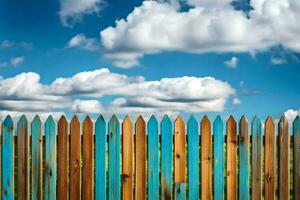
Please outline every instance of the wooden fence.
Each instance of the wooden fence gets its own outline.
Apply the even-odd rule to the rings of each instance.
[[[152,200],[163,199],[214,199],[221,200],[226,198],[232,200],[263,199],[300,199],[300,120],[299,115],[293,123],[292,133],[289,132],[289,126],[285,117],[281,118],[276,129],[274,121],[270,116],[266,119],[263,130],[261,121],[255,117],[250,125],[246,117],[242,117],[238,126],[232,115],[225,124],[219,116],[211,123],[206,116],[198,123],[194,116],[190,118],[186,125],[180,115],[173,124],[166,115],[159,124],[154,116],[146,123],[142,117],[138,118],[134,126],[129,117],[125,118],[121,125],[114,115],[107,124],[101,115],[94,124],[88,116],[81,124],[75,115],[69,124],[63,115],[56,124],[51,115],[43,125],[37,115],[29,125],[25,116],[20,117],[15,129],[11,116],[7,116],[1,127],[1,196],[3,200],[16,198],[21,199],[83,199],[87,200],[92,199],[148,199]]]

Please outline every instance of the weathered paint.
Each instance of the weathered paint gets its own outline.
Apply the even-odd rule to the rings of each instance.
[[[95,178],[96,176],[95,185],[95,199],[98,200],[106,199],[106,123],[102,115],[100,115],[97,119],[95,125],[95,152],[96,150],[95,159]]]
[[[172,132],[173,134],[172,127],[172,123],[168,116],[166,115],[165,115],[161,123],[161,191],[162,197],[160,197],[164,200],[167,200],[172,199],[172,165],[173,167],[172,156],[173,137]]]
[[[159,161],[158,152],[158,124],[156,118],[152,115],[148,122],[147,130],[148,134],[148,185],[148,199],[151,200],[155,200],[159,199],[159,166],[158,159]]]
[[[188,120],[187,124],[187,128],[188,146],[188,174],[189,180],[189,199],[194,200],[200,199],[199,198],[199,181],[198,183],[199,177],[199,131],[198,124],[196,120],[192,115]]]
[[[109,177],[109,181],[108,179],[109,185],[109,200],[119,200],[121,195],[120,188],[120,131],[119,122],[115,115],[113,115],[108,124],[108,131],[109,137],[108,141],[109,151],[109,161],[108,165],[109,169],[108,168]]]

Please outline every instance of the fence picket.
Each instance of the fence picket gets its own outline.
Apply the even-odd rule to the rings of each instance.
[[[165,115],[161,123],[161,193],[162,197],[160,197],[164,200],[167,200],[172,199],[172,168],[173,164],[172,159],[173,158],[172,153],[173,142],[172,129],[172,123],[168,116],[166,115]]]
[[[239,126],[239,175],[239,199],[248,200],[250,199],[249,188],[249,177],[250,179],[249,172],[250,167],[249,164],[249,130],[248,119],[244,116],[240,119]]]
[[[94,161],[93,157],[94,145],[93,124],[89,116],[87,116],[84,121],[83,124],[83,160],[82,177],[83,175],[82,182],[82,196],[84,200],[91,200],[93,199],[93,195],[94,187],[93,189],[94,184],[93,167],[93,161]]]
[[[56,131],[55,124],[54,120],[52,116],[49,116],[46,121],[45,126],[46,147],[45,164],[45,190],[44,188],[45,194],[45,199],[48,200],[52,200],[56,199],[56,192],[57,174],[56,151]]]
[[[231,200],[236,200],[237,198],[237,127],[236,122],[233,117],[231,115],[227,121],[227,171],[227,198]]]
[[[97,119],[95,125],[95,153],[96,151],[95,160],[95,199],[98,200],[106,199],[106,123],[103,116],[101,114]]]
[[[279,199],[283,200],[288,199],[289,199],[289,192],[290,194],[289,187],[289,183],[290,185],[289,178],[289,169],[290,171],[289,164],[290,161],[289,158],[290,138],[288,128],[288,124],[287,119],[283,115],[279,121],[278,132],[280,138],[279,141],[279,180],[278,184],[279,190]]]
[[[186,198],[186,182],[185,184],[186,178],[186,170],[185,168],[186,164],[185,147],[186,143],[185,124],[181,116],[178,116],[176,120],[175,119],[174,130],[175,139],[174,137],[175,142],[174,149],[174,172],[175,192],[175,199],[181,200]]]
[[[275,133],[275,125],[273,120],[271,116],[269,116],[266,121],[265,124],[265,199],[268,200],[274,200],[275,198],[275,171],[276,167],[275,166],[276,162],[275,158],[276,154],[275,149],[276,140]]]
[[[189,193],[188,197],[192,200],[196,200],[199,199],[199,181],[198,183],[199,177],[199,131],[198,124],[196,120],[192,115],[188,121],[187,125],[188,145],[188,169]]]
[[[81,140],[80,127],[80,123],[76,115],[72,118],[70,125],[70,199],[73,200],[79,200],[81,197],[81,187],[80,166],[81,158],[80,160],[81,154]]]
[[[148,150],[148,199],[151,200],[155,200],[159,199],[159,166],[158,159],[159,161],[158,152],[158,124],[156,118],[152,115],[149,120],[147,125],[148,139],[148,146],[147,144]]]
[[[108,130],[109,138],[108,142],[109,150],[109,160],[108,164],[109,168],[108,173],[109,171],[109,200],[119,200],[121,195],[120,188],[120,137],[119,122],[115,115],[113,115],[108,124]]]
[[[1,131],[2,131],[2,166],[1,165],[2,173],[2,178],[1,180],[2,182],[1,187],[2,185],[1,194],[2,200],[12,200],[14,197],[14,177],[13,179],[14,173],[14,152],[13,129],[14,129],[13,124],[12,118],[8,115],[3,122],[2,125]]]
[[[299,200],[300,198],[300,117],[298,116],[297,116],[293,123],[293,127],[294,143],[294,170],[294,199]]]
[[[252,122],[251,130],[252,136],[252,199],[254,200],[258,200],[262,199],[262,128],[260,120],[256,117],[255,117]]]
[[[135,160],[136,165],[135,170],[135,184],[136,188],[135,193],[135,199],[141,200],[146,198],[146,125],[144,119],[140,116],[139,116],[136,122],[135,126],[136,136],[135,147],[135,151],[136,155]]]
[[[17,193],[18,195],[18,199],[29,199],[29,182],[30,184],[29,175],[29,143],[28,124],[25,115],[22,115],[19,120],[17,124],[17,128],[18,158],[18,181],[17,179],[18,185],[18,189]]]
[[[218,115],[214,122],[213,126],[214,132],[213,130],[214,138],[214,143],[213,141],[214,147],[214,199],[219,200],[223,200],[224,198],[224,185],[225,187],[224,178],[225,178],[224,173],[224,142],[223,127],[223,123],[221,117]]]
[[[57,127],[58,132],[57,137],[57,165],[58,169],[57,186],[57,198],[63,200],[68,198],[68,138],[68,123],[64,115],[59,119]]]

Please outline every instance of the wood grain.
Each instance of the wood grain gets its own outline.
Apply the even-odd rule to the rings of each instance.
[[[136,139],[135,144],[135,161],[136,165],[135,170],[135,199],[139,200],[143,200],[146,199],[146,127],[144,119],[140,115],[136,121],[135,128]]]
[[[202,199],[206,199],[208,200],[212,199],[212,161],[213,161],[212,156],[212,152],[211,131],[211,125],[209,120],[207,116],[204,116],[201,122],[201,191],[202,189],[201,195]]]
[[[266,121],[265,124],[265,199],[268,200],[274,200],[275,198],[275,169],[276,162],[275,158],[276,154],[275,149],[276,140],[275,133],[275,125],[273,120],[271,116],[269,116]]]
[[[129,117],[130,116],[126,116],[122,124],[122,135],[123,139],[122,158],[122,163],[123,161],[122,170],[122,187],[123,199],[126,200],[132,200],[133,198],[133,145],[134,147],[133,140],[133,136],[132,123]]]
[[[72,118],[70,125],[70,199],[74,200],[78,200],[81,199],[81,187],[80,166],[81,158],[80,160],[81,154],[81,138],[80,127],[80,123],[76,115]]]
[[[278,125],[279,143],[279,180],[278,184],[279,190],[279,199],[283,200],[288,199],[289,199],[290,195],[290,192],[289,187],[290,183],[289,170],[290,172],[289,163],[290,161],[289,156],[290,138],[288,128],[288,124],[287,119],[283,115],[280,120]]]
[[[236,122],[233,117],[234,116],[230,116],[227,122],[227,172],[227,199],[234,200],[238,199],[237,198],[237,131]]]
[[[294,143],[294,149],[293,147],[294,153],[294,175],[294,198],[297,200],[299,200],[300,198],[300,117],[298,116],[297,116],[293,123],[293,127]]]
[[[60,120],[59,118],[57,129],[58,127],[57,146],[57,165],[58,169],[57,186],[57,197],[59,200],[63,200],[68,198],[68,158],[69,160],[68,152],[68,123],[65,117],[66,116],[61,116]]]
[[[82,182],[83,180],[82,187],[82,198],[85,200],[92,200],[94,195],[93,194],[94,189],[93,164],[94,159],[93,154],[94,149],[93,145],[94,145],[93,124],[89,116],[87,116],[84,121],[83,124],[83,157]]]

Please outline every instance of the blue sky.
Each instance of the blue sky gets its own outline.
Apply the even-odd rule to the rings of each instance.
[[[122,114],[135,114],[140,113],[146,116],[152,113],[176,115],[180,113],[187,117],[192,113],[198,117],[208,114],[211,118],[220,113],[224,118],[232,114],[238,117],[245,113],[250,119],[256,115],[263,119],[270,114],[277,118],[285,112],[293,117],[300,113],[300,29],[296,22],[300,17],[300,3],[290,0],[278,0],[271,4],[271,0],[262,0],[263,4],[256,0],[235,2],[214,0],[150,1],[93,0],[89,1],[59,0],[49,0],[34,2],[27,0],[0,1],[0,112],[2,116],[12,112],[14,115],[38,113],[46,115],[50,113],[59,115],[63,112],[70,116],[74,113],[80,113],[96,115],[102,113],[108,116],[113,113]]]

